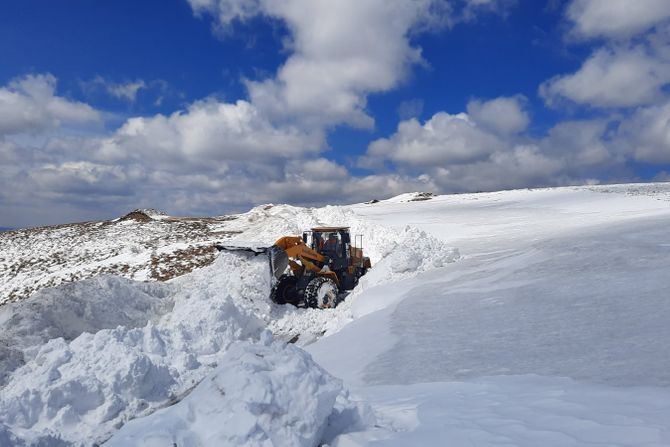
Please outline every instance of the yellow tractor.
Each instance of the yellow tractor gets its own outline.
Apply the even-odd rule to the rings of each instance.
[[[276,280],[271,292],[271,299],[278,304],[292,304],[299,307],[330,308],[338,304],[338,296],[340,292],[353,289],[357,284],[360,277],[364,275],[371,266],[369,258],[363,255],[361,235],[352,243],[348,227],[317,227],[304,232],[302,237],[296,236],[288,236],[280,238],[267,250],[271,270]]]
[[[370,259],[363,255],[362,236],[357,236],[352,243],[348,227],[317,227],[304,232],[302,236],[286,236],[277,240],[273,246],[266,248],[216,245],[219,250],[247,251],[256,254],[267,254],[273,279],[273,284],[270,297],[276,304],[290,304],[300,307],[327,308],[335,307],[338,303],[338,297],[341,292],[353,289],[371,266]]]

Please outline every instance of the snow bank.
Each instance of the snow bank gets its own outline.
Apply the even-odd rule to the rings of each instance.
[[[265,259],[240,260],[239,256],[223,255],[212,266],[169,285],[174,301],[173,311],[160,318],[156,323],[150,322],[139,328],[122,327],[83,333],[70,342],[58,337],[35,349],[33,357],[11,375],[2,391],[0,403],[0,418],[6,426],[4,431],[30,443],[44,442],[55,437],[76,445],[85,445],[106,440],[115,429],[131,418],[150,413],[172,399],[177,399],[198,383],[216,366],[231,343],[240,340],[257,338],[265,325],[250,310],[261,295],[266,297],[269,292],[269,281]],[[229,265],[244,262],[245,268],[241,271]],[[247,307],[238,304],[247,302]]]
[[[0,326],[3,330],[0,334],[0,387],[4,384],[8,374],[35,355],[30,348],[41,345],[54,338],[72,340],[84,332],[94,333],[102,329],[110,329],[119,326],[131,328],[145,326],[148,320],[155,320],[161,315],[172,309],[173,301],[169,293],[170,288],[166,284],[152,283],[140,283],[110,275],[106,275],[39,291],[28,299],[17,303],[11,303],[0,307]]]
[[[270,333],[265,331],[260,343],[240,343],[233,346],[223,357],[216,370],[200,383],[188,397],[174,406],[158,411],[150,416],[129,422],[106,444],[111,447],[132,445],[137,446],[177,445],[181,447],[230,445],[241,446],[318,446],[335,407],[337,398],[342,392],[342,384],[317,365],[307,353],[291,345],[273,342]]]

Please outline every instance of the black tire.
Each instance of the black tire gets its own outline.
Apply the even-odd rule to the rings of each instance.
[[[309,282],[305,290],[305,301],[308,307],[317,308],[334,308],[337,304],[338,285],[331,279],[321,276],[317,276]]]
[[[297,283],[297,277],[286,275],[282,275],[277,283],[271,292],[270,297],[272,301],[278,304],[292,304],[297,306],[300,300],[298,296],[296,287]]]

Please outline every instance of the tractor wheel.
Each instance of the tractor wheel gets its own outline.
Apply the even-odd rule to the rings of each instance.
[[[335,307],[337,303],[338,287],[336,283],[332,279],[321,276],[317,276],[309,282],[305,290],[305,300],[308,307],[325,309],[323,308],[331,308]]]
[[[294,276],[282,275],[277,283],[271,292],[270,297],[272,301],[278,304],[292,304],[297,306],[300,300],[297,294],[296,286],[298,279]]]

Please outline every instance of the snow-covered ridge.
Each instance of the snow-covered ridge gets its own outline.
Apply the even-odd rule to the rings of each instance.
[[[110,221],[87,222],[5,232],[0,234],[0,304],[24,299],[36,291],[62,283],[75,281],[106,273],[137,280],[160,281],[179,276],[211,263],[215,256],[214,243],[231,237],[225,225],[236,216],[224,216],[208,218],[180,218],[167,216],[155,210],[135,210],[124,217]]]

